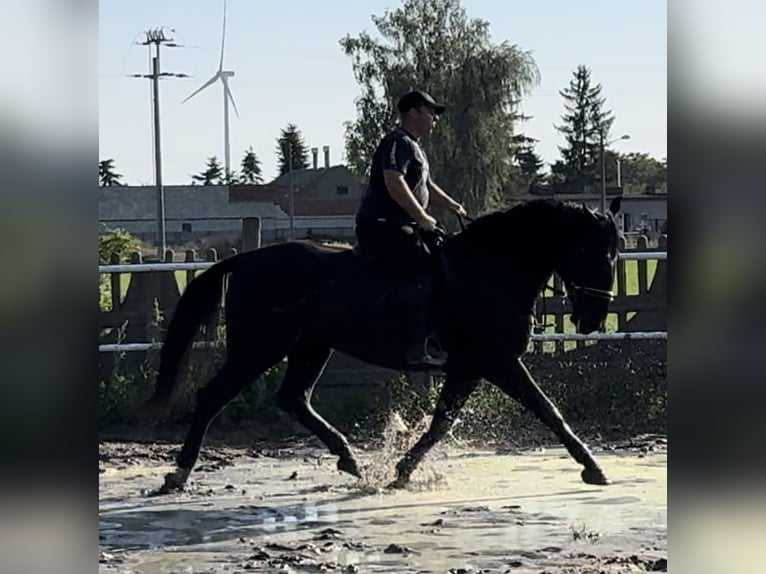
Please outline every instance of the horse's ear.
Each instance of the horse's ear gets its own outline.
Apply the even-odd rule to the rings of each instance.
[[[612,200],[609,207],[609,211],[610,211],[612,215],[616,215],[620,210],[621,207],[622,195],[619,195]]]

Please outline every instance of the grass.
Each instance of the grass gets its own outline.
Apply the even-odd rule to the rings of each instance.
[[[649,260],[644,262],[633,260],[624,261],[626,272],[626,284],[625,295],[637,295],[639,292],[639,277],[638,272],[639,264],[646,263],[647,269],[647,289],[652,284],[656,271],[658,260]],[[616,278],[612,289],[617,292],[617,283]]]

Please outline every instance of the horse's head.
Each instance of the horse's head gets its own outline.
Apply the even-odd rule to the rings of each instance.
[[[597,213],[585,208],[579,213],[573,214],[574,222],[569,239],[561,252],[556,270],[566,287],[567,293],[573,308],[570,320],[576,325],[578,333],[590,333],[604,330],[609,304],[613,298],[612,288],[618,252],[618,230],[615,217],[620,208],[621,196],[612,201],[606,214]]]

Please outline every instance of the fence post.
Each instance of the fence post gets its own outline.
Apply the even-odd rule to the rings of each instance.
[[[547,311],[553,315],[554,319],[554,332],[559,333],[563,333],[565,329],[564,312],[561,305],[561,297],[556,293],[560,293],[563,289],[563,282],[558,274],[554,274],[553,279],[553,284],[555,292],[552,294],[552,298],[555,302],[555,306]],[[563,352],[565,345],[564,341],[554,342],[553,348],[557,352]]]
[[[620,302],[624,300],[627,295],[627,271],[626,273],[627,262],[623,259],[618,259],[616,266],[616,293],[615,302]],[[617,312],[617,319],[618,323],[617,328],[618,331],[622,330],[627,321],[627,311],[621,310]],[[619,241],[619,249],[620,253],[628,251],[625,236],[620,236]]]
[[[663,260],[656,261],[656,269],[650,286],[648,279],[648,267],[650,262],[646,260],[636,261],[638,280],[638,293],[628,299],[635,300],[639,309],[636,314],[619,329],[625,332],[648,331],[667,331],[667,309],[666,305],[667,291],[667,261]],[[647,252],[656,250],[648,248],[648,242],[646,236],[640,236],[637,243],[639,251]],[[660,240],[657,244],[662,248],[667,243]]]
[[[214,341],[216,328],[220,320],[220,313],[217,319],[209,323],[208,325],[204,325],[201,332],[203,339],[209,342]],[[206,261],[210,263],[214,263],[218,261],[218,254],[216,248],[209,248],[206,252]],[[223,293],[219,304],[222,305],[224,300]]]
[[[111,309],[113,312],[118,310],[122,299],[121,296],[121,274],[115,273],[111,273],[109,278],[110,288],[110,295]],[[117,253],[112,253],[109,263],[112,264],[120,264],[120,258]]]
[[[195,250],[190,249],[185,251],[185,262],[189,263],[193,263],[197,261],[197,255]],[[195,277],[195,270],[187,270],[185,279],[186,279],[184,290]]]
[[[638,295],[641,296],[647,292],[648,288],[648,260],[637,260],[638,268]],[[649,251],[648,242],[648,238],[644,235],[639,236],[637,241],[638,251],[645,252]]]
[[[261,217],[249,217],[242,220],[242,251],[245,252],[257,249],[261,247]]]

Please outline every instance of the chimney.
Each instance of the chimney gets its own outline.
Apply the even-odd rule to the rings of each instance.
[[[311,148],[312,158],[312,164],[314,170],[318,169],[318,149],[317,147],[313,147]]]
[[[324,147],[323,145],[324,159],[324,167],[329,169],[330,165],[330,146],[326,145]]]

